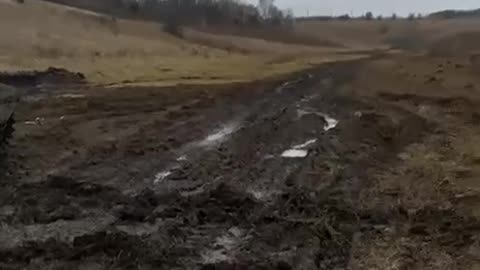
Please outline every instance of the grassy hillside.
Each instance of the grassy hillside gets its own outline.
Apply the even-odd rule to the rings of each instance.
[[[42,69],[51,66],[63,67],[84,73],[92,82],[111,84],[124,83],[146,83],[169,84],[183,82],[194,83],[236,81],[250,80],[301,69],[313,63],[346,57],[335,55],[341,49],[290,45],[251,38],[243,38],[223,35],[206,34],[187,29],[183,40],[164,33],[161,25],[149,22],[116,19],[95,13],[41,1],[26,1],[23,5],[11,0],[0,0],[0,30],[3,35],[0,41],[0,71]]]
[[[434,18],[442,18],[446,19],[459,18],[480,18],[480,9],[475,9],[473,10],[446,10],[433,13],[429,15],[429,17]]]
[[[456,53],[470,53],[476,48],[480,48],[480,36],[480,19],[475,18],[453,19],[448,20],[427,18],[425,19],[412,21],[399,19],[394,21],[390,20],[384,20],[380,21],[376,20],[369,21],[363,20],[353,20],[341,21],[337,20],[325,21],[301,21],[296,24],[296,31],[302,33],[320,37],[348,48],[357,49],[362,48],[366,49],[379,48],[395,48],[409,50],[413,50],[417,52],[439,52],[451,54],[453,50]]]

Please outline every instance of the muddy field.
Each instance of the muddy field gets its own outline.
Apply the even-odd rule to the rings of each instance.
[[[441,96],[435,83],[422,79],[416,86],[433,87],[436,92],[409,93],[398,84],[372,87],[365,71],[373,78],[380,75],[369,69],[382,59],[377,58],[327,64],[283,78],[253,83],[217,86],[181,86],[166,88],[105,88],[90,86],[78,80],[40,84],[36,81],[21,81],[25,94],[18,110],[15,136],[3,157],[0,196],[0,269],[350,269],[478,269],[480,230],[477,207],[480,203],[475,184],[480,155],[467,154],[469,138],[473,146],[480,119],[479,101],[460,94]]]

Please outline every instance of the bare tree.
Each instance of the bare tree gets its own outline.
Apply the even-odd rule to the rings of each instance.
[[[258,7],[260,14],[263,18],[268,18],[272,17],[272,9],[274,6],[274,0],[259,0]]]
[[[285,13],[285,17],[284,19],[287,25],[289,26],[293,26],[295,22],[295,19],[293,10],[290,8],[288,9],[287,9]]]

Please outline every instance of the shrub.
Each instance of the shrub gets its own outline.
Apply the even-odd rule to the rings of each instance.
[[[342,15],[341,15],[337,17],[337,19],[342,20],[349,20],[350,19],[350,15],[346,14]]]
[[[365,19],[368,20],[372,20],[373,18],[374,17],[372,12],[367,12],[365,15]]]

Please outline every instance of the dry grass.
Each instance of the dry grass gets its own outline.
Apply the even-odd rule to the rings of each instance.
[[[246,26],[219,25],[217,26],[208,26],[199,28],[200,31],[209,33],[222,35],[228,33],[228,35],[247,37],[258,39],[273,41],[286,44],[303,45],[318,47],[341,48],[342,46],[330,40],[322,38],[320,35],[312,35],[309,33],[305,33],[297,31],[293,28],[285,26],[254,26],[256,27]]]
[[[384,235],[376,237],[372,236],[365,242],[366,239],[359,239],[354,247],[354,251],[350,265],[351,269],[388,270],[414,269],[423,270],[445,270],[464,269],[464,265],[460,265],[456,259],[446,252],[433,244],[426,244],[409,238],[404,234],[391,228],[386,228],[382,230],[378,230]]]
[[[480,20],[476,19],[453,19],[449,20],[431,19],[424,19],[417,21],[400,20],[364,21],[353,20],[347,21],[309,21],[301,22],[296,25],[297,32],[316,36],[342,45],[348,48],[364,49],[396,47],[402,49],[412,49],[420,51],[434,52],[443,56],[450,56],[472,51],[477,51],[480,44],[479,32]]]
[[[12,0],[0,0],[0,31],[2,35],[0,42],[0,70],[6,71],[42,69],[52,66],[62,67],[84,73],[89,80],[97,83],[114,84],[129,83],[148,84],[152,83],[166,85],[180,83],[217,83],[252,80],[290,72],[307,67],[313,63],[348,58],[353,56],[335,56],[336,50],[304,46],[289,45],[256,39],[208,34],[187,30],[185,40],[178,39],[162,32],[162,26],[156,23],[114,19],[106,16],[40,1],[29,1],[21,5]],[[287,61],[273,61],[287,55],[295,55]]]
[[[387,220],[356,239],[352,252],[351,269],[475,269],[475,263],[478,259],[478,246],[460,237],[469,228],[471,220],[477,220],[480,216],[480,186],[478,181],[480,174],[480,158],[478,118],[479,113],[478,106],[480,94],[478,74],[468,62],[468,57],[437,57],[433,58],[429,55],[393,55],[370,62],[362,68],[354,82],[344,88],[345,93],[369,98],[373,97],[381,102],[391,103],[400,108],[422,117],[428,122],[429,132],[404,149],[390,165],[378,172],[376,176],[369,179],[369,185],[361,191],[359,207],[365,212],[379,218],[388,217]],[[444,242],[445,233],[441,229],[443,223],[452,223],[451,242]],[[435,82],[429,79],[435,75]],[[471,252],[474,259],[468,257]],[[454,249],[450,243],[455,243]]]
[[[434,140],[440,140],[440,138],[430,138],[427,141],[409,146],[399,157],[402,161],[396,166],[394,170],[386,170],[375,179],[370,188],[365,191],[362,202],[365,209],[382,209],[386,212],[394,211],[401,208],[405,209],[413,213],[426,209],[439,207],[444,208],[451,206],[448,199],[450,195],[453,173],[456,167],[451,163],[451,159],[447,159],[437,151],[441,150],[440,143]],[[438,147],[430,147],[434,145]]]

